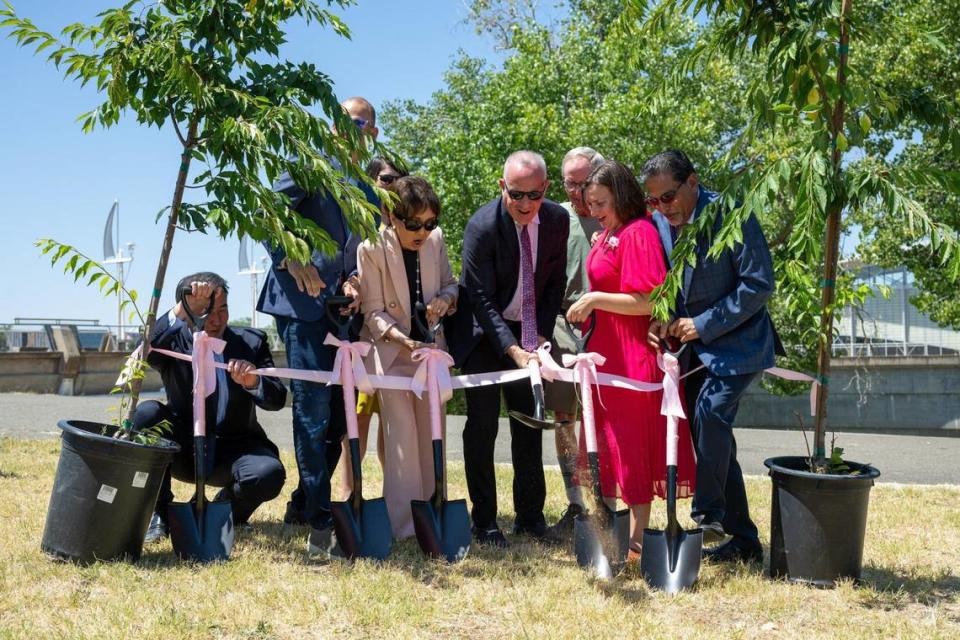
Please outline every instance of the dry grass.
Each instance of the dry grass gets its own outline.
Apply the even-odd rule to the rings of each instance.
[[[232,561],[210,567],[177,563],[168,543],[148,548],[139,564],[106,563],[83,567],[48,560],[38,549],[60,443],[0,439],[0,638],[209,638],[418,637],[653,638],[960,638],[960,488],[878,485],[872,493],[863,585],[843,584],[829,591],[769,580],[758,568],[704,565],[698,590],[673,597],[649,591],[638,577],[620,577],[607,584],[596,583],[577,567],[569,551],[516,543],[508,553],[474,549],[466,562],[453,566],[423,560],[414,542],[402,543],[386,563],[326,564],[305,558],[305,530],[280,525],[283,500],[274,500],[255,515],[253,529],[240,532]],[[748,479],[749,496],[765,542],[768,538],[770,487],[765,477]],[[559,473],[549,474],[548,519],[556,518],[564,505]],[[466,495],[461,466],[451,468],[451,496]],[[509,469],[501,469],[501,509],[509,508]],[[662,516],[662,505],[655,506],[655,516]]]

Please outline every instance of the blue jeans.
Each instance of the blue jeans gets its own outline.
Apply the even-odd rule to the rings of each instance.
[[[330,503],[331,497],[330,479],[340,453],[340,443],[344,426],[341,420],[332,420],[331,402],[333,392],[340,393],[340,388],[305,381],[291,380],[294,447],[300,482],[292,501],[297,504],[301,495],[304,519],[314,528],[331,527]],[[304,322],[289,318],[276,317],[277,330],[285,345],[289,368],[330,371],[335,357],[335,348],[322,344],[329,330],[326,320]]]

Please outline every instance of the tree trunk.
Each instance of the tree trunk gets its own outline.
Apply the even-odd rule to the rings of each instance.
[[[197,134],[198,118],[194,117],[190,122],[186,140],[184,144],[169,216],[146,319],[146,324],[143,329],[142,348],[135,371],[141,371],[147,358],[151,336],[156,322],[156,318],[175,231],[191,160],[191,153]],[[130,402],[123,426],[128,430],[131,426],[142,386],[143,375],[135,375],[130,382]]]
[[[818,380],[820,384],[817,396],[812,467],[817,471],[824,471],[826,467],[826,447],[827,401],[829,393],[829,378],[831,367],[831,347],[832,343],[836,278],[839,255],[841,217],[846,201],[846,194],[841,190],[842,152],[837,145],[837,139],[843,128],[845,102],[841,93],[835,105],[830,126],[833,143],[831,162],[832,170],[833,194],[827,208],[827,225],[824,246],[824,267],[821,285],[821,304],[822,308],[818,352]],[[839,58],[837,73],[837,82],[842,92],[846,84],[846,69],[848,57],[849,29],[845,19],[850,13],[853,0],[844,0],[841,8],[840,23],[840,36],[838,44]]]

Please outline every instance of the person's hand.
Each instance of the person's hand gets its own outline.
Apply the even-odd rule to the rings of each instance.
[[[652,320],[650,322],[647,335],[647,344],[656,350],[660,350],[660,339],[667,336],[668,325],[658,320]]]
[[[449,301],[446,296],[437,296],[426,306],[426,313],[428,324],[433,325],[441,318],[449,313],[451,306]]]
[[[594,297],[592,293],[586,293],[570,306],[566,315],[567,320],[573,324],[578,324],[586,321],[594,309]]]
[[[343,294],[352,298],[353,300],[350,304],[346,305],[340,309],[340,315],[350,315],[359,311],[361,300],[359,286],[359,282],[354,278],[352,278],[343,283]]]
[[[207,282],[201,282],[195,281],[190,283],[191,293],[183,295],[183,302],[178,304],[174,314],[179,318],[190,323],[189,317],[183,309],[183,305],[187,306],[190,312],[194,317],[202,315],[210,308],[211,297],[220,293],[220,289]]]
[[[675,319],[670,325],[668,330],[668,334],[673,337],[680,339],[681,343],[684,343],[698,339],[699,335],[693,320],[694,319],[687,317]]]
[[[233,359],[228,362],[227,370],[234,382],[249,390],[256,388],[259,383],[259,376],[249,373],[257,368],[254,364],[248,361],[240,359]]]
[[[602,232],[603,231],[595,231],[591,236],[590,241],[590,245],[592,246],[596,243],[600,236]]]
[[[293,260],[287,260],[287,270],[294,279],[299,291],[306,293],[312,297],[317,297],[327,286],[320,277],[316,266],[310,263],[306,264]]]
[[[539,358],[536,353],[527,352],[518,345],[513,345],[506,350],[506,354],[516,363],[517,367],[523,369],[527,368],[529,362],[532,360],[539,362]]]
[[[435,343],[427,343],[415,340],[411,338],[406,338],[403,342],[405,348],[412,352],[418,349],[425,348],[437,349],[438,345]]]

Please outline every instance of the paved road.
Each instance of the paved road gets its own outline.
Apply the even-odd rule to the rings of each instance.
[[[960,484],[960,438],[844,433],[838,439],[838,446],[842,446],[854,461],[872,463],[882,471],[881,482],[933,484]],[[118,398],[111,396],[90,396],[74,397],[10,393],[0,395],[0,437],[31,438],[52,438],[58,436],[57,421],[65,417],[89,420],[110,420],[117,413],[108,409],[118,404]],[[761,475],[767,473],[762,463],[765,458],[780,455],[801,455],[806,451],[800,432],[756,429],[737,429],[738,457],[746,474]],[[291,411],[287,408],[278,412],[261,412],[261,421],[269,435],[281,449],[292,450]],[[463,416],[449,416],[448,429],[451,435],[448,454],[451,459],[462,459],[462,440]],[[501,463],[510,461],[509,430],[506,420],[502,420],[495,459]],[[549,464],[555,461],[553,438],[548,434],[544,441],[544,460]],[[163,397],[157,393],[146,397]]]

